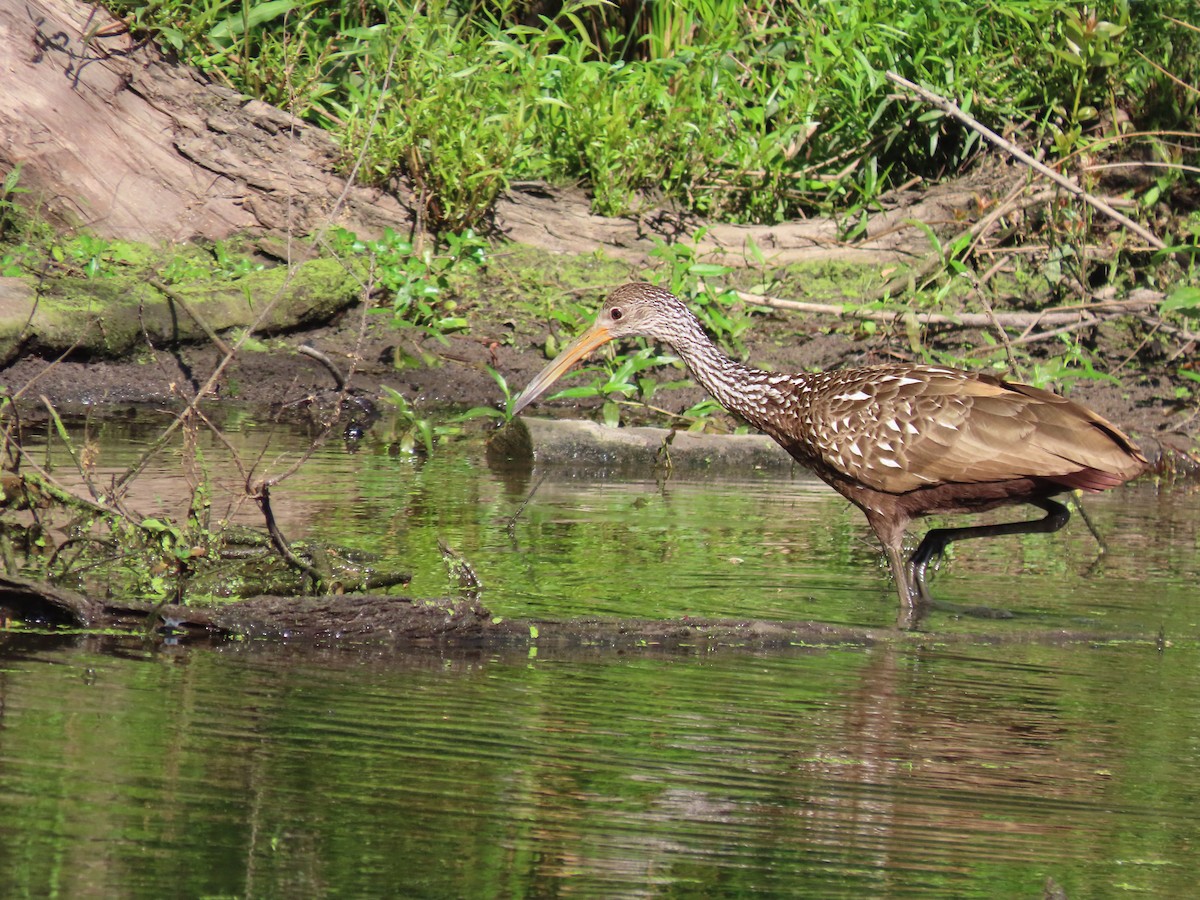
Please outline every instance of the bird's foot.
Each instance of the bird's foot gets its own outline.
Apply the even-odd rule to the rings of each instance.
[[[915,553],[908,563],[909,588],[913,605],[926,611],[934,609],[960,616],[985,619],[1009,619],[1014,617],[1014,613],[1009,610],[982,605],[967,604],[967,605],[938,600],[932,596],[926,582],[927,563],[941,558],[941,548],[935,552],[924,554],[920,560]]]

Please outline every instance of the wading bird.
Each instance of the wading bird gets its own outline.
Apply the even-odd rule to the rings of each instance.
[[[813,373],[788,374],[767,372],[738,363],[718,350],[686,305],[669,291],[639,282],[618,287],[605,302],[594,324],[542,370],[516,399],[512,415],[519,414],[577,361],[610,340],[640,335],[671,346],[697,381],[723,406],[769,436],[863,512],[882,545],[901,600],[901,624],[915,623],[915,610],[932,602],[925,581],[926,568],[953,541],[984,536],[1057,531],[1069,521],[1069,510],[1051,497],[1074,488],[1094,492],[1116,487],[1144,471],[1148,462],[1131,440],[1114,425],[1083,406],[1046,391],[980,374],[929,365],[889,364]],[[903,537],[912,519],[931,514],[977,513],[1007,504],[1032,504],[1046,513],[1037,520],[930,530],[907,561],[902,556]]]

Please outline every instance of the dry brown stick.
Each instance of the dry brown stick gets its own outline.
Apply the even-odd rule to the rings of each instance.
[[[1008,356],[1010,368],[1015,368],[1011,351],[1012,347],[1038,342],[1049,339],[1109,320],[1115,316],[1107,316],[1085,319],[1046,331],[1032,333],[1028,332],[1018,337],[1005,340],[1005,345],[1009,350]],[[964,356],[982,356],[996,347],[976,347],[965,351]]]
[[[1026,244],[1021,246],[997,248],[981,247],[976,251],[979,255],[1001,253],[1016,255],[1033,255],[1044,254],[1051,249],[1049,244]],[[1091,244],[1081,243],[1075,247],[1077,257],[1093,260],[1109,260],[1113,258],[1116,252],[1110,247],[1098,244]],[[1145,252],[1154,249],[1143,245],[1127,245],[1123,248],[1128,251]]]
[[[344,390],[346,387],[346,379],[336,365],[326,354],[307,344],[301,344],[296,348],[298,353],[305,355],[321,363],[331,374],[334,379],[337,390]]]
[[[270,504],[270,488],[262,483],[255,498],[263,513],[269,535],[275,548],[287,564],[309,576],[315,585],[321,584],[324,579],[318,571],[295,555],[287,541],[279,529]]]
[[[1078,304],[1069,308],[1036,313],[998,312],[989,315],[985,313],[964,313],[956,315],[933,313],[910,313],[906,311],[866,309],[862,306],[796,301],[739,291],[735,294],[746,303],[776,309],[890,323],[900,321],[910,317],[919,324],[964,327],[986,327],[997,324],[1004,327],[1027,328],[1039,325],[1058,325],[1075,323],[1084,319],[1088,313],[1112,312],[1118,314],[1137,311],[1154,305],[1154,301],[1146,296],[1118,301],[1106,301],[1094,304]]]
[[[1160,329],[1162,324],[1161,320],[1153,325],[1148,332],[1139,343],[1113,371],[1113,374],[1120,372],[1150,341]]]
[[[997,321],[995,311],[982,288],[985,281],[985,277],[989,277],[1004,261],[1000,261],[983,276],[974,279],[973,289],[979,301],[983,306],[986,314],[992,321],[993,329],[999,336],[1003,346],[1010,369],[1016,369],[1017,364],[1013,350],[1013,343],[1004,327]]]
[[[1135,48],[1134,53],[1160,73],[1168,78],[1179,86],[1190,92],[1197,92],[1196,87],[1179,78]],[[1179,22],[1169,17],[1165,17],[1169,20]]]
[[[1084,168],[1087,172],[1121,169],[1145,169],[1158,168],[1181,172],[1187,172],[1195,174],[1200,173],[1200,167],[1186,165],[1178,163],[1144,160],[1136,160],[1132,161],[1119,161],[1104,163],[1087,164]],[[1128,200],[1117,201],[1132,207],[1136,205],[1136,201]]]
[[[1147,325],[1157,328],[1167,334],[1174,336],[1180,341],[1193,343],[1200,342],[1200,334],[1186,329],[1170,325],[1156,315],[1152,317],[1144,313],[1139,313],[1138,317]]]
[[[962,110],[953,102],[890,71],[885,74],[890,81],[910,91],[931,105],[941,110],[978,133],[986,139],[1094,208],[1106,216],[1124,226],[1157,249],[1166,249],[1166,244],[1149,230],[1126,216],[1101,199],[1090,194],[1073,180],[1055,171],[996,133]]]
[[[147,282],[183,310],[205,333],[208,337],[221,352],[227,354],[232,352],[229,347],[216,333],[203,318],[196,313],[180,294],[156,278],[150,277]]]
[[[1011,256],[1004,256],[994,262],[983,274],[978,277],[978,281],[980,285],[986,284],[1011,260]],[[978,290],[977,286],[974,290]]]
[[[251,474],[246,468],[239,453],[222,430],[205,415],[201,409],[197,408],[191,414],[207,427],[214,439],[223,445],[229,454],[233,465],[237,468],[244,488],[250,484]],[[239,504],[244,501],[247,492],[243,491]]]

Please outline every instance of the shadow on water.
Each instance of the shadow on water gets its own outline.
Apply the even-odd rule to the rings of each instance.
[[[985,626],[1002,634],[1084,624],[1098,634],[1150,636],[1142,642],[943,644],[936,635],[979,625],[941,616],[926,634],[875,647],[794,648],[766,654],[746,651],[502,654],[241,644],[193,650],[114,637],[0,635],[0,852],[11,894],[85,896],[233,895],[582,896],[722,895],[1036,897],[1050,876],[1073,898],[1136,891],[1164,897],[1189,894],[1200,859],[1200,827],[1190,786],[1200,782],[1196,506],[1189,498],[1142,485],[1088,501],[1110,550],[1097,566],[1095,543],[1077,521],[1059,535],[963,547],[934,584],[946,599],[1013,606],[1022,617]],[[485,585],[484,601],[500,616],[737,616],[887,626],[894,602],[861,519],[821,486],[801,477],[652,481],[568,472],[546,478],[510,531],[506,526],[529,490],[488,470],[471,446],[420,462],[330,446],[277,493],[288,529],[384,553],[414,571],[410,593],[435,596],[448,590],[438,538],[469,559]],[[155,514],[177,475],[164,469],[136,503]],[[103,458],[135,450],[114,429]]]

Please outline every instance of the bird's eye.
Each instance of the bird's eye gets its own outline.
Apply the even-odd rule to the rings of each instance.
[[[623,317],[623,311],[619,308],[613,308],[610,312],[610,316],[614,321],[619,320]]]

